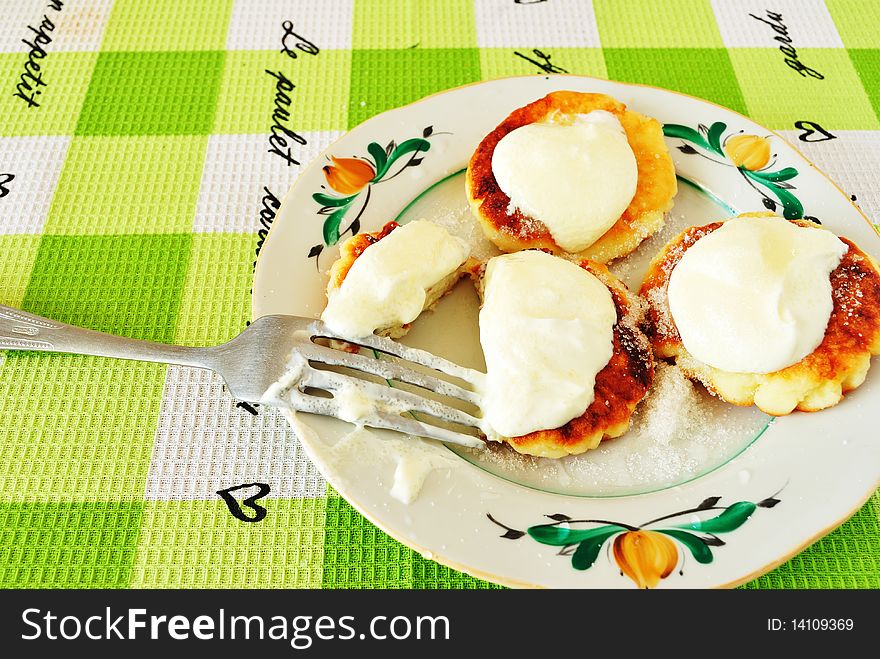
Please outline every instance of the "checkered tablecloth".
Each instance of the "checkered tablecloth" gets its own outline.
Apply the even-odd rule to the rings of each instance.
[[[83,326],[134,337],[192,345],[217,344],[237,334],[249,319],[251,280],[265,191],[281,198],[301,169],[266,151],[276,93],[266,69],[283,72],[295,85],[288,124],[308,141],[292,153],[305,164],[341,133],[372,115],[440,90],[483,79],[541,72],[537,63],[574,73],[656,85],[693,94],[740,111],[789,138],[844,188],[875,221],[880,217],[880,67],[880,4],[863,0],[519,0],[56,0],[0,0],[0,302]],[[328,487],[278,413],[237,407],[215,376],[199,370],[75,356],[0,352],[0,586],[15,587],[481,587],[488,585],[427,560],[377,530]],[[880,587],[880,499],[877,495],[849,522],[786,564],[751,583],[751,587]],[[235,518],[217,491],[257,481],[269,485],[264,520],[250,524]],[[316,56],[295,48],[296,37],[283,39],[286,24],[321,50]],[[766,23],[768,9],[782,17]]]

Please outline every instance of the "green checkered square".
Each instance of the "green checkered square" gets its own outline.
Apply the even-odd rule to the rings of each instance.
[[[413,2],[409,0],[356,0],[353,20],[356,27],[352,34],[352,45],[354,49],[467,48],[476,46],[476,32],[473,0],[445,0],[441,2]]]
[[[0,304],[15,307],[20,307],[22,302],[40,241],[40,235],[0,235]]]
[[[324,499],[261,499],[259,503],[268,510],[266,517],[258,523],[245,523],[232,516],[224,502],[219,498],[206,501],[150,501],[145,503],[143,526],[133,570],[132,586],[156,588],[312,588],[320,586],[323,554],[323,537]]]
[[[709,0],[592,0],[602,46],[606,48],[715,48],[724,46]]]
[[[423,557],[417,553],[413,552],[413,582],[412,587],[418,589],[502,589],[502,586],[478,579]]]
[[[877,27],[880,22],[880,4],[863,0],[824,0],[827,7],[833,19],[844,45],[849,48],[876,48],[880,43],[877,32]]]
[[[213,131],[219,134],[238,134],[269,133],[273,122],[275,107],[277,80],[265,71],[280,72],[297,87],[288,94],[292,100],[291,106],[282,108],[290,112],[290,118],[282,124],[295,131],[344,130],[346,126],[346,114],[349,85],[351,51],[322,51],[316,56],[303,54],[294,61],[276,51],[227,51]]]
[[[163,389],[166,369],[164,365],[68,355],[20,352],[8,352],[0,379],[0,501],[139,501],[143,496]]]
[[[432,93],[480,80],[480,59],[478,49],[426,49],[418,48],[406,50],[355,50],[352,54],[352,70],[348,117],[348,126],[352,127],[383,111],[410,103]]]
[[[94,235],[128,233],[132,234],[188,232],[192,227],[208,137],[194,136],[77,136],[72,140],[43,231],[50,234]]]
[[[772,129],[793,129],[796,121],[807,120],[819,123],[826,129],[879,129],[880,125],[847,52],[842,49],[798,49],[799,61],[824,75],[824,80],[802,75],[784,63],[784,56],[776,49],[731,49],[730,56],[751,118]]]
[[[21,81],[27,54],[23,52],[10,53],[0,53],[0,80],[4,81],[4,91],[0,96],[0,135],[7,136],[30,135],[70,135],[76,125],[98,54],[81,52],[53,52],[38,62],[44,86],[40,86],[28,78],[26,81],[31,90],[15,88]],[[42,92],[33,98],[40,107],[29,107],[26,101],[12,95],[19,91],[28,96],[38,90]]]
[[[615,80],[663,87],[706,99],[743,113],[746,108],[727,50],[722,49],[693,49],[687,48],[665,49],[612,49],[604,49],[608,77]]]
[[[402,545],[368,522],[342,498],[333,491],[329,491],[326,503],[326,514],[322,588],[411,588],[413,583],[412,566],[412,550]]]
[[[227,30],[234,0],[116,0],[115,0],[101,47],[103,51],[172,51],[221,50],[225,46]]]
[[[863,87],[873,107],[876,117],[880,118],[880,49],[849,49],[849,56],[861,81]],[[877,126],[866,121],[866,125]],[[854,95],[859,96],[857,87]]]
[[[83,236],[43,236],[23,303],[26,310],[76,325],[127,336],[165,342],[173,341],[181,290],[187,266],[192,236],[183,234]]]
[[[543,71],[535,64],[516,54],[516,52],[535,61],[544,62],[541,58],[533,52],[533,48],[486,48],[479,51],[482,78],[487,79],[534,74],[545,75]],[[568,48],[536,47],[545,55],[550,55],[549,62],[571,74],[603,78],[608,78],[602,50],[598,48]]]
[[[140,527],[142,503],[65,502],[61,503],[0,503],[0,588],[124,588],[129,586],[132,563]]]
[[[223,67],[224,52],[214,51],[198,52],[104,52],[100,53],[76,129],[77,135],[200,135],[209,133],[213,121],[216,98]]]
[[[184,345],[210,346],[222,343],[234,337],[244,329],[251,316],[251,304],[249,292],[253,276],[253,262],[257,237],[251,234],[198,234],[193,236],[193,243],[187,274],[182,288],[180,310],[175,342]]]

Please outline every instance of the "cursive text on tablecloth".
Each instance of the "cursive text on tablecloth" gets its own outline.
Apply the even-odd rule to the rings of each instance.
[[[515,50],[513,54],[537,66],[541,71],[552,74],[568,73],[568,71],[550,62],[551,55],[545,53],[538,49],[532,49],[533,58]]]
[[[783,22],[783,17],[781,13],[765,10],[766,17],[757,16],[753,14],[749,14],[752,18],[770,26],[776,34],[774,40],[780,43],[779,49],[785,56],[784,63],[804,77],[811,77],[817,79],[824,79],[824,75],[814,69],[803,64],[800,60],[796,49],[788,32],[788,28]]]
[[[43,77],[44,60],[48,53],[44,48],[52,43],[52,33],[55,29],[55,25],[48,15],[44,14],[38,28],[28,24],[27,29],[34,34],[21,40],[29,49],[27,59],[24,64],[24,72],[19,75],[19,81],[15,86],[15,91],[12,95],[23,100],[29,108],[42,107],[36,97],[43,93],[42,87],[47,87],[46,82]],[[63,2],[59,0],[50,0],[48,7],[58,13],[63,9]]]
[[[287,126],[290,119],[290,109],[292,101],[290,94],[296,86],[280,71],[274,72],[267,69],[266,73],[275,78],[276,82],[275,86],[276,92],[272,117],[271,133],[269,137],[269,153],[280,156],[287,162],[288,166],[301,164],[292,155],[292,150],[288,143],[288,138],[294,143],[301,145],[307,144],[307,140]]]
[[[280,52],[293,59],[298,58],[295,49],[311,55],[316,55],[321,51],[314,43],[298,34],[294,30],[292,21],[287,20],[282,23],[282,28],[284,31],[281,42],[282,48]]]
[[[292,93],[296,86],[281,70],[273,71],[267,68],[265,72],[274,79],[275,94],[269,140],[269,153],[280,157],[286,162],[288,166],[301,164],[292,154],[292,145],[307,145],[307,140],[291,128],[289,124],[291,117]],[[316,45],[293,31],[293,21],[284,21],[282,25],[281,52],[295,59],[298,55],[290,48],[295,48],[312,56],[317,56],[320,51]],[[292,37],[298,40],[290,47]]]

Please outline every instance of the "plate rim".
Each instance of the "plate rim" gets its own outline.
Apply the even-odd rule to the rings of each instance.
[[[409,108],[430,99],[472,87],[497,82],[540,78],[549,79],[574,79],[604,83],[610,82],[627,87],[650,89],[687,98],[721,109],[760,127],[789,147],[840,194],[868,226],[870,231],[880,239],[880,232],[871,220],[842,188],[796,146],[782,135],[742,113],[704,98],[650,84],[618,81],[607,78],[574,74],[531,75],[505,76],[477,81],[438,91],[402,105],[382,111],[347,129],[329,143],[304,167],[300,170],[281,200],[272,222],[265,236],[253,270],[251,296],[251,321],[256,320],[257,290],[256,282],[260,276],[265,250],[285,206],[291,204],[293,195],[301,184],[306,174],[318,166],[324,156],[330,152],[353,131],[396,111]],[[372,524],[400,543],[438,563],[476,578],[513,588],[553,588],[548,586],[511,578],[466,566],[435,551],[423,547],[398,533],[374,517],[351,493],[342,481],[331,471],[332,476],[319,469],[322,475],[347,502]],[[860,496],[858,502],[841,516],[787,552],[747,574],[730,581],[709,586],[714,589],[734,588],[767,573],[791,559],[850,519],[866,504],[880,487],[880,472]],[[310,460],[317,466],[321,462],[314,458],[307,442],[303,442],[296,431],[288,409],[281,411]],[[572,498],[567,495],[558,493],[546,493],[553,497]],[[644,494],[631,494],[623,497],[634,498]],[[489,472],[487,476],[497,477]],[[698,479],[708,475],[703,473]]]
[[[357,497],[349,497],[346,492],[346,488],[341,479],[332,478],[321,472],[325,478],[348,503],[360,514],[375,526],[398,542],[422,555],[431,554],[430,559],[450,568],[467,574],[473,577],[510,588],[531,589],[552,589],[553,587],[514,579],[480,570],[457,562],[422,546],[398,533],[373,517],[366,507],[360,505]],[[836,529],[850,519],[861,509],[880,487],[880,476],[877,482],[858,503],[841,518],[825,527],[809,538],[804,543],[767,564],[752,571],[740,578],[714,585],[709,588],[715,590],[732,589],[761,576],[781,565]],[[320,461],[314,460],[307,443],[300,442],[309,458],[317,467]],[[281,411],[293,430],[295,423],[289,416],[291,412],[285,409]],[[554,493],[546,493],[555,497],[569,497],[569,495]],[[495,474],[485,472],[489,477],[498,478]],[[624,495],[630,497],[644,496],[640,494]],[[581,589],[590,588],[582,585]]]

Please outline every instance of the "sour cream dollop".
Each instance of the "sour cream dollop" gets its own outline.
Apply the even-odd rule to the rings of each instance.
[[[569,252],[580,252],[598,240],[623,214],[635,195],[638,176],[636,160],[620,122],[611,112],[598,110],[576,117],[572,124],[565,125],[549,122],[528,124],[510,132],[496,144],[492,159],[493,174],[500,188],[511,199],[509,212],[518,209],[526,215],[541,221],[547,228],[558,245]]]
[[[465,241],[452,235],[442,227],[425,220],[417,220],[401,226],[365,250],[354,262],[342,283],[330,296],[321,318],[329,328],[343,337],[353,339],[368,336],[376,330],[412,322],[423,310],[428,290],[458,269],[469,256],[469,247]]]
[[[595,376],[609,361],[613,353],[613,328],[617,320],[616,308],[609,290],[598,278],[571,262],[539,251],[525,251],[496,257],[488,261],[484,279],[483,305],[479,315],[480,339],[487,365],[487,374],[483,404],[484,418],[494,433],[503,437],[517,437],[537,430],[557,428],[583,413],[594,400]]]
[[[829,231],[798,226],[778,217],[743,217],[729,220],[716,230],[700,239],[687,250],[671,274],[668,289],[670,312],[687,351],[700,362],[725,371],[762,374],[777,371],[796,363],[815,350],[823,339],[833,307],[832,291],[829,275],[838,265],[848,249],[847,245]]]

